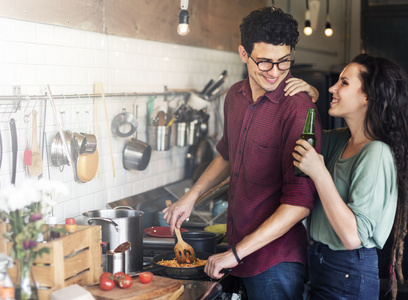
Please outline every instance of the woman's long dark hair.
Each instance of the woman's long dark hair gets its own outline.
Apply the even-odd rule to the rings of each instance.
[[[367,111],[364,124],[367,135],[372,138],[383,142],[390,146],[393,153],[397,169],[398,199],[397,207],[392,234],[393,241],[391,249],[391,260],[390,265],[392,269],[390,276],[390,282],[392,286],[392,298],[396,300],[397,292],[396,273],[400,282],[404,281],[402,270],[402,264],[404,248],[404,240],[407,233],[408,211],[408,94],[408,81],[405,72],[396,64],[384,58],[371,56],[366,54],[360,54],[351,61],[364,67],[360,74],[360,78],[362,82],[362,91],[367,95],[368,103]]]

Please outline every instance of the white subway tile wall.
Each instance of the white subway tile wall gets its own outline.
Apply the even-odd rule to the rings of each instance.
[[[32,142],[32,110],[38,110],[38,135],[44,163],[43,178],[62,181],[69,187],[70,195],[58,200],[53,212],[61,223],[68,217],[77,217],[89,210],[105,208],[108,203],[153,189],[182,179],[184,175],[184,161],[187,148],[173,146],[167,151],[153,151],[150,163],[145,171],[126,171],[122,165],[122,153],[124,145],[130,138],[120,138],[112,135],[109,129],[113,118],[124,109],[133,113],[133,106],[137,105],[138,121],[137,138],[146,142],[147,104],[151,97],[106,97],[107,122],[102,98],[96,98],[97,115],[94,115],[94,98],[66,98],[56,99],[57,114],[65,129],[77,132],[97,132],[99,156],[99,173],[93,180],[83,184],[75,182],[71,166],[54,167],[50,159],[50,147],[58,128],[56,118],[49,102],[32,96],[45,94],[49,85],[53,95],[93,94],[95,83],[102,82],[105,93],[140,93],[163,92],[166,86],[170,89],[192,89],[200,91],[210,79],[214,79],[224,70],[228,71],[225,89],[242,78],[244,67],[237,53],[114,36],[56,26],[4,18],[0,18],[0,96],[10,96],[20,88],[21,98],[20,107],[14,112],[15,101],[5,99],[0,101],[0,129],[3,147],[2,162],[0,172],[0,189],[11,183],[12,165],[11,136],[9,122],[11,118],[16,120],[18,139],[18,152],[16,185],[29,178],[24,162],[24,152]],[[159,97],[155,97],[154,106],[176,107],[183,101],[183,97]],[[218,139],[222,133],[215,120],[215,115],[211,112],[210,123],[210,135],[218,131]],[[112,143],[113,167],[109,143],[109,135]],[[208,102],[208,111],[213,112],[213,103]],[[220,108],[222,116],[222,102]]]

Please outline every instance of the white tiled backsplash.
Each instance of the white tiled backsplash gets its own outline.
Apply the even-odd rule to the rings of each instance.
[[[166,85],[169,89],[192,89],[201,90],[210,79],[214,79],[224,70],[228,70],[228,77],[224,85],[226,88],[242,78],[244,67],[237,53],[113,36],[67,28],[4,18],[0,18],[0,96],[8,96],[13,94],[14,86],[21,86],[21,107],[17,112],[9,113],[12,102],[8,100],[0,100],[0,128],[3,144],[3,157],[0,172],[0,188],[11,184],[12,159],[9,120],[15,118],[18,131],[18,139],[17,186],[29,177],[25,169],[23,156],[27,143],[31,146],[32,110],[38,110],[38,133],[44,161],[43,177],[53,180],[61,180],[69,187],[70,193],[64,199],[60,199],[53,212],[61,223],[67,217],[76,217],[89,210],[105,208],[108,203],[182,179],[184,175],[184,161],[187,148],[183,148],[172,146],[169,151],[153,151],[150,163],[145,171],[126,171],[122,165],[122,151],[127,139],[112,136],[106,125],[123,109],[132,112],[134,103],[138,108],[138,139],[146,142],[146,104],[150,97],[106,97],[108,122],[106,122],[102,98],[97,99],[97,116],[98,148],[100,157],[99,175],[89,182],[82,184],[74,181],[71,167],[65,166],[63,170],[53,166],[49,158],[50,146],[58,128],[50,103],[44,108],[45,100],[27,96],[46,94],[48,84],[53,95],[94,94],[94,83],[103,82],[104,93],[163,92]],[[94,130],[94,104],[92,98],[56,99],[57,110],[60,118],[63,111],[64,129],[78,131]],[[176,107],[183,99],[169,97],[166,103],[162,97],[156,97],[154,106]],[[219,128],[215,128],[214,114],[210,116],[210,133],[219,132],[218,139],[222,133]],[[42,147],[44,112],[46,110],[45,123],[46,147]],[[109,135],[111,135],[114,166],[113,170],[109,146]],[[28,116],[28,123],[24,122],[24,116]],[[212,111],[211,102],[207,108]]]

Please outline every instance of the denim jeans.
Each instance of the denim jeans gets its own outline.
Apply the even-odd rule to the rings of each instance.
[[[269,299],[274,300],[301,300],[302,298],[306,276],[306,267],[300,263],[280,263],[261,273],[252,277],[241,278],[247,293],[248,299],[251,300],[265,300]]]
[[[311,242],[308,251],[309,277],[311,290],[310,299],[315,300],[339,299],[344,300],[371,300],[379,298],[379,289],[380,285],[378,274],[378,260],[376,248],[363,248],[352,250],[348,250],[332,251],[328,246],[318,242]]]

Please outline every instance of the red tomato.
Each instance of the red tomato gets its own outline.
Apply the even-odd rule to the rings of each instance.
[[[101,274],[99,285],[102,290],[107,291],[112,290],[114,288],[115,284],[112,277],[110,276],[102,276]]]
[[[125,275],[125,273],[123,272],[116,272],[113,276],[115,277]]]
[[[100,279],[103,277],[110,277],[113,275],[109,272],[105,272],[100,275]]]
[[[139,274],[139,281],[144,284],[151,282],[153,278],[153,273],[149,272],[143,272]]]
[[[124,278],[122,277],[126,274],[123,272],[118,272],[113,275],[113,279],[115,283],[115,284],[119,286],[119,281]]]
[[[124,289],[128,288],[132,286],[133,280],[131,276],[127,274],[126,274],[122,276],[121,277],[119,280],[119,284],[118,284],[120,288],[124,288]]]

